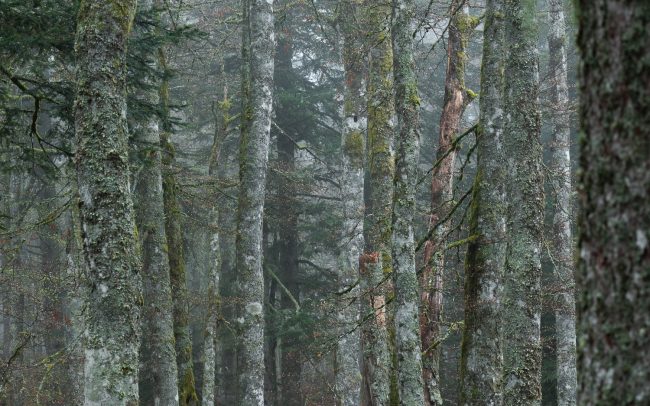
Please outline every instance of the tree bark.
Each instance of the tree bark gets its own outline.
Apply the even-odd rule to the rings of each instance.
[[[505,269],[503,283],[503,314],[504,396],[504,405],[541,405],[541,364],[542,358],[540,332],[541,308],[541,252],[542,248],[544,201],[542,165],[542,148],[540,142],[539,80],[537,42],[536,1],[506,0],[505,7],[506,46],[509,50],[504,73],[506,80],[504,84],[505,110],[507,114],[504,136],[504,148],[509,179],[506,183],[507,211],[507,245]]]
[[[367,103],[368,121],[364,188],[365,202],[364,224],[365,252],[360,261],[360,292],[361,297],[363,374],[362,401],[364,405],[388,405],[391,389],[391,367],[392,363],[388,333],[387,300],[389,285],[387,278],[392,270],[392,258],[390,249],[394,164],[393,142],[396,118],[393,94],[393,73],[392,46],[390,40],[391,5],[385,2],[365,6],[368,24],[371,30],[368,36],[369,68],[369,77],[367,85]]]
[[[85,377],[85,405],[138,405],[138,351],[140,336],[141,282],[134,213],[129,184],[129,171],[126,118],[126,46],[137,3],[132,0],[113,0],[104,2],[82,1],[78,19],[76,41],[77,71],[77,93],[75,105],[75,128],[77,139],[76,161],[80,196],[80,211],[83,236],[83,248],[89,285],[86,316]]]
[[[576,360],[575,297],[575,283],[573,271],[573,242],[571,228],[571,192],[572,194],[570,147],[570,116],[569,95],[567,81],[566,32],[563,4],[563,0],[549,0],[549,32],[548,37],[551,114],[553,129],[553,137],[550,145],[551,161],[549,166],[551,191],[553,199],[553,220],[552,235],[549,239],[551,243],[554,269],[555,293],[556,342],[557,362],[556,366],[557,380],[558,406],[572,406],[576,404],[577,381]]]
[[[470,219],[470,235],[476,237],[468,246],[465,269],[465,312],[461,359],[461,405],[484,405],[497,406],[502,404],[502,355],[500,326],[501,312],[500,290],[505,257],[505,240],[506,226],[505,193],[506,173],[503,164],[505,157],[503,150],[503,63],[504,57],[503,0],[487,0],[484,22],[483,58],[481,72],[480,121],[477,133],[477,172],[473,190]]]
[[[578,41],[582,57],[580,89],[581,93],[581,127],[584,135],[581,144],[580,173],[581,203],[578,273],[578,326],[579,404],[647,404],[650,400],[650,333],[650,248],[648,244],[650,228],[650,140],[647,135],[650,124],[650,50],[647,45],[650,41],[650,3],[615,0],[582,0],[577,3],[580,26]]]
[[[393,0],[393,11],[392,41],[395,88],[395,104],[398,121],[394,186],[391,247],[393,268],[392,274],[395,292],[395,322],[399,401],[401,405],[418,405],[424,403],[422,373],[422,364],[418,317],[419,302],[418,283],[416,273],[413,222],[419,151],[419,115],[420,101],[417,90],[415,71],[413,34],[416,30],[415,9],[415,0]]]
[[[138,142],[141,168],[137,176],[136,197],[136,222],[138,227],[142,253],[142,271],[144,304],[140,356],[140,377],[139,390],[141,403],[159,405],[177,405],[179,400],[178,388],[176,384],[178,375],[174,342],[173,309],[171,290],[167,240],[165,232],[165,220],[159,123],[157,117],[151,116],[134,126]],[[160,99],[152,77],[145,77],[144,82],[151,87],[139,91],[136,97],[152,105],[157,105]],[[140,10],[146,17],[152,13],[154,3],[150,0],[139,3]],[[147,63],[151,69],[155,69],[155,55],[147,55],[149,59]]]
[[[424,269],[420,278],[420,332],[423,355],[423,376],[425,396],[425,404],[429,406],[442,405],[442,397],[440,391],[440,334],[442,318],[443,288],[443,278],[445,263],[445,248],[447,236],[451,228],[449,221],[444,221],[453,205],[454,170],[456,154],[455,138],[458,134],[461,119],[467,105],[475,95],[465,88],[465,78],[466,49],[470,33],[478,23],[478,19],[468,16],[468,7],[463,5],[463,0],[453,0],[450,6],[450,22],[448,34],[447,61],[444,102],[440,122],[440,132],[434,172],[431,187],[431,212],[429,228],[436,230],[424,246]]]
[[[244,1],[244,16],[250,15],[250,36],[244,35],[244,65],[250,65],[243,68],[243,121],[240,145],[240,187],[238,203],[236,248],[239,291],[243,307],[240,319],[241,338],[240,377],[241,404],[245,406],[254,405],[262,406],[264,402],[264,283],[262,268],[262,216],[264,205],[266,176],[268,161],[269,139],[271,120],[274,64],[273,53],[275,48],[274,31],[273,0],[250,0],[250,8],[248,1]],[[248,36],[250,43],[246,43]]]
[[[341,246],[338,261],[338,290],[345,293],[341,299],[342,307],[338,314],[338,344],[336,352],[336,391],[338,405],[358,405],[360,400],[361,376],[359,361],[360,357],[360,335],[358,327],[360,308],[354,304],[359,294],[359,259],[363,251],[363,226],[364,204],[363,199],[364,173],[363,169],[365,141],[364,133],[366,125],[362,91],[364,80],[364,54],[358,50],[362,45],[359,39],[355,18],[358,14],[357,2],[350,0],[343,0],[338,4],[341,8],[339,25],[343,35],[343,61],[345,76],[343,118],[341,137],[341,158],[342,166],[340,182],[343,219],[341,233]]]

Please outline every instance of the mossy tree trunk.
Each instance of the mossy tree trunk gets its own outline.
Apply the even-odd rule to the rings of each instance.
[[[438,146],[431,187],[431,211],[429,228],[435,230],[431,237],[426,243],[424,249],[424,267],[420,281],[420,294],[421,306],[419,319],[423,356],[423,376],[426,405],[442,405],[442,399],[440,391],[440,336],[442,317],[443,289],[443,278],[445,263],[445,248],[447,236],[451,228],[449,222],[444,220],[453,206],[454,169],[456,158],[455,138],[458,134],[461,119],[467,105],[474,95],[465,88],[465,77],[466,49],[470,33],[478,23],[478,19],[468,16],[468,7],[460,0],[454,0],[450,6],[450,24],[448,32],[447,61],[444,102],[441,116]]]
[[[190,334],[189,315],[189,297],[188,293],[182,228],[181,209],[178,199],[179,187],[176,180],[176,167],[175,150],[170,138],[172,129],[170,121],[169,110],[170,97],[168,80],[164,79],[160,88],[160,100],[163,119],[159,142],[162,153],[161,161],[163,170],[162,177],[164,204],[165,231],[167,240],[171,290],[173,306],[173,325],[175,344],[178,379],[179,405],[194,405],[198,400],[196,392],[193,368],[192,341]],[[159,63],[163,71],[167,69],[165,52],[161,49],[159,53]]]
[[[507,212],[507,246],[503,285],[503,309],[504,405],[541,405],[541,364],[542,358],[540,332],[541,310],[541,252],[542,248],[544,199],[542,165],[542,148],[540,142],[539,80],[537,42],[536,1],[505,0],[505,15],[506,45],[509,50],[504,72],[504,91],[506,118],[504,134],[504,147],[508,177],[506,184]]]
[[[338,290],[345,293],[341,299],[342,307],[338,315],[338,340],[336,352],[336,390],[338,405],[358,405],[360,397],[361,375],[359,362],[360,356],[360,333],[358,328],[360,307],[355,304],[359,294],[359,260],[363,250],[363,223],[364,205],[363,198],[364,174],[363,170],[366,122],[363,93],[364,75],[364,58],[356,18],[359,8],[358,2],[353,0],[342,0],[339,4],[340,9],[339,24],[343,38],[343,60],[345,80],[343,103],[343,118],[341,134],[341,176],[340,181],[343,218],[340,238],[341,244],[338,262]]]
[[[419,118],[420,100],[418,95],[415,71],[413,34],[416,30],[415,0],[393,0],[392,31],[393,67],[395,90],[395,105],[397,116],[397,144],[395,162],[391,249],[393,268],[392,273],[395,295],[395,325],[399,400],[401,405],[419,405],[424,403],[421,350],[418,316],[419,302],[418,283],[416,273],[413,219],[415,212],[415,198],[419,152]]]
[[[550,144],[551,161],[549,166],[553,216],[552,234],[549,239],[552,245],[552,260],[554,267],[555,294],[556,342],[557,362],[556,366],[558,402],[558,406],[572,406],[576,404],[577,381],[576,362],[575,297],[575,284],[573,270],[573,244],[571,228],[571,196],[572,190],[570,148],[570,116],[569,95],[567,81],[566,32],[563,4],[563,0],[549,0],[549,32],[548,36],[549,54],[549,66],[551,113],[553,129],[553,137]]]
[[[392,360],[390,349],[388,327],[389,329],[387,302],[389,290],[389,277],[392,267],[390,242],[391,232],[394,162],[393,142],[396,118],[393,94],[393,66],[390,30],[391,6],[388,2],[378,4],[366,5],[364,10],[371,30],[368,35],[367,45],[369,57],[369,76],[367,86],[367,134],[364,191],[365,199],[364,227],[365,253],[361,260],[360,278],[361,296],[363,373],[362,402],[369,405],[386,405],[389,401],[391,389],[391,370]]]
[[[132,199],[129,187],[128,137],[126,122],[126,46],[136,7],[136,0],[115,0],[99,2],[85,0],[81,2],[78,18],[75,48],[77,60],[77,94],[75,104],[75,130],[77,138],[76,160],[80,197],[79,201],[85,264],[88,277],[85,342],[85,405],[138,405],[138,353],[140,338],[140,309],[142,304],[139,257]]]
[[[135,123],[134,127],[139,149],[139,171],[137,175],[136,192],[136,222],[138,226],[142,255],[143,297],[144,301],[140,358],[140,380],[139,385],[140,401],[145,404],[162,405],[177,405],[179,400],[177,376],[176,354],[174,344],[173,307],[171,291],[167,238],[165,232],[165,220],[159,122],[157,116],[146,117],[144,122]],[[136,96],[144,102],[155,106],[160,102],[153,77],[148,76],[143,80],[151,87],[139,91]],[[148,17],[152,15],[153,2],[148,0],[139,2],[140,13]],[[157,55],[149,54],[147,63],[151,69],[155,69]],[[147,33],[136,29],[136,34],[146,35]]]
[[[581,126],[584,135],[581,144],[580,168],[581,205],[578,273],[578,331],[579,404],[637,405],[650,403],[650,310],[650,182],[650,139],[647,132],[650,127],[650,47],[650,3],[642,1],[602,0],[577,1],[580,28],[578,42],[582,55],[581,78]]]
[[[477,236],[468,246],[465,267],[465,311],[460,373],[462,405],[486,405],[497,406],[502,404],[502,356],[500,326],[501,313],[500,292],[501,280],[505,259],[505,234],[506,230],[505,213],[505,175],[503,145],[503,55],[504,51],[503,0],[487,0],[484,21],[483,59],[481,73],[480,114],[477,135],[477,173],[473,188],[472,204],[470,218],[470,235]]]
[[[243,73],[243,103],[242,130],[240,142],[240,183],[237,218],[236,255],[239,291],[242,308],[240,320],[241,348],[238,366],[240,378],[240,404],[244,406],[264,405],[264,279],[262,269],[262,218],[264,203],[271,120],[274,65],[273,53],[275,48],[274,29],[273,0],[251,0],[243,2],[244,16],[250,18],[250,35],[245,35],[248,30],[244,26],[243,45],[244,62]],[[249,25],[248,18],[244,18],[244,24]]]

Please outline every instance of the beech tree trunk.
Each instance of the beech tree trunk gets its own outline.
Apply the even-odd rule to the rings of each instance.
[[[244,32],[242,49],[244,62],[243,73],[243,101],[242,130],[240,144],[240,184],[238,204],[236,245],[239,294],[243,305],[240,320],[241,342],[241,351],[239,363],[241,402],[243,406],[264,406],[264,281],[262,269],[262,217],[264,202],[271,119],[274,64],[273,53],[275,48],[274,31],[273,0],[244,0]],[[250,19],[250,34],[246,36],[248,21],[248,15]]]
[[[138,362],[140,334],[141,282],[134,213],[129,186],[128,136],[126,122],[126,46],[136,7],[136,0],[112,0],[103,2],[81,1],[76,38],[77,76],[77,93],[75,105],[75,130],[77,138],[76,160],[80,198],[80,209],[85,265],[88,277],[85,342],[85,405],[138,405]]]
[[[584,134],[581,145],[580,201],[581,205],[578,273],[578,331],[579,404],[640,405],[650,403],[650,310],[650,204],[650,139],[647,132],[650,127],[650,47],[650,3],[642,1],[602,0],[577,1],[580,26],[578,41],[582,56],[581,75],[581,127]]]
[[[479,19],[468,16],[468,7],[463,5],[463,0],[453,0],[450,9],[450,24],[448,32],[447,61],[444,102],[440,122],[440,129],[438,146],[431,187],[431,212],[429,229],[435,231],[426,243],[424,249],[424,269],[420,278],[420,297],[421,305],[419,321],[423,355],[423,376],[426,405],[442,405],[439,369],[441,341],[440,333],[442,318],[443,290],[443,278],[445,263],[445,249],[447,236],[451,227],[449,221],[444,221],[453,206],[454,170],[457,146],[453,144],[458,134],[460,121],[467,105],[475,95],[465,88],[465,76],[466,49],[470,34],[477,24]]]
[[[556,367],[558,406],[572,406],[576,404],[577,381],[576,360],[575,297],[575,284],[573,270],[573,242],[571,228],[571,196],[572,190],[570,148],[570,116],[569,95],[567,81],[566,32],[563,4],[563,0],[549,0],[549,32],[548,36],[549,54],[549,66],[551,113],[553,129],[553,137],[550,145],[551,159],[549,167],[553,209],[553,219],[552,234],[549,239],[552,245],[552,260],[554,267],[555,295],[556,341],[557,363]]]
[[[508,203],[507,220],[507,245],[505,269],[503,283],[503,309],[504,405],[541,405],[541,370],[542,352],[540,334],[541,308],[541,256],[543,233],[544,198],[540,133],[539,80],[537,42],[536,1],[506,0],[505,13],[506,46],[509,50],[504,73],[506,79],[504,85],[505,110],[507,115],[504,134],[504,146],[508,176],[506,184],[506,195]]]
[[[424,403],[421,350],[418,317],[419,302],[418,283],[416,274],[413,220],[415,209],[415,194],[419,153],[419,115],[420,101],[417,90],[415,71],[413,34],[416,30],[415,0],[393,0],[393,15],[392,38],[394,78],[395,82],[395,103],[398,121],[394,185],[392,228],[392,246],[393,280],[395,292],[395,322],[399,401],[401,405],[419,405]]]
[[[506,173],[503,164],[505,160],[503,126],[504,115],[503,96],[503,65],[504,53],[503,0],[487,0],[484,21],[483,59],[481,73],[480,115],[477,133],[477,173],[473,188],[470,219],[470,234],[474,239],[468,246],[465,269],[465,312],[460,371],[462,405],[484,405],[497,406],[502,404],[502,365],[503,361],[500,330],[501,308],[500,290],[505,257],[506,220],[505,195]]]
[[[394,165],[393,141],[396,118],[393,94],[393,68],[390,32],[391,5],[387,1],[379,4],[365,5],[365,14],[370,30],[364,50],[368,49],[369,59],[369,76],[367,86],[367,133],[364,187],[365,202],[364,225],[365,252],[360,261],[360,284],[362,327],[362,405],[388,405],[391,389],[391,367],[393,363],[390,351],[387,301],[390,285],[388,278],[392,269],[392,263],[390,246]]]

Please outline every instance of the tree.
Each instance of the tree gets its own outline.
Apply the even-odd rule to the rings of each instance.
[[[457,147],[455,143],[458,133],[461,119],[466,107],[476,95],[465,87],[465,68],[469,36],[480,20],[468,15],[468,6],[459,0],[453,0],[450,6],[450,20],[448,32],[447,63],[444,103],[440,121],[440,131],[431,187],[431,212],[429,228],[431,235],[424,247],[424,269],[420,278],[421,299],[420,320],[420,332],[423,355],[423,376],[426,405],[442,405],[442,399],[440,391],[440,326],[442,319],[443,287],[443,276],[445,265],[445,253],[447,237],[451,227],[447,218],[453,206],[454,167],[456,162]]]
[[[577,2],[579,25],[578,43],[582,58],[580,77],[581,108],[580,119],[582,132],[580,166],[580,226],[577,280],[578,292],[578,337],[579,404],[646,404],[650,398],[650,351],[650,312],[650,248],[648,244],[650,225],[650,143],[646,132],[650,125],[650,88],[650,52],[647,45],[650,40],[650,3],[637,1],[597,0]]]
[[[415,261],[415,251],[413,221],[415,209],[415,189],[417,178],[417,168],[419,153],[419,112],[420,104],[415,73],[413,34],[416,30],[415,23],[415,0],[393,0],[393,20],[392,33],[393,67],[395,90],[395,106],[398,120],[393,203],[391,248],[393,265],[392,273],[395,292],[395,323],[399,398],[402,405],[424,404],[423,391],[421,351],[418,318],[419,300]]]
[[[556,304],[557,308],[555,312],[556,323],[557,379],[558,405],[569,406],[576,404],[577,379],[576,362],[575,299],[575,284],[573,272],[573,243],[571,227],[571,198],[572,188],[571,175],[569,95],[567,81],[566,31],[563,4],[562,0],[549,0],[549,32],[548,36],[549,58],[550,96],[552,107],[553,138],[550,145],[551,161],[549,166],[553,209],[553,225],[550,240],[553,252],[554,278],[557,284]]]
[[[474,239],[469,243],[465,263],[465,312],[461,359],[461,405],[500,405],[502,401],[502,355],[500,325],[501,313],[501,281],[505,259],[506,216],[505,203],[505,193],[506,173],[503,164],[505,156],[503,152],[504,137],[503,130],[503,61],[504,57],[503,0],[487,0],[484,21],[483,59],[481,71],[480,114],[477,135],[477,171],[472,193],[470,221],[470,234]]]
[[[370,29],[366,39],[369,57],[369,71],[367,87],[367,137],[364,187],[365,191],[364,236],[365,244],[360,271],[361,296],[363,376],[362,401],[370,405],[382,405],[389,403],[392,358],[390,353],[388,327],[389,322],[388,311],[389,283],[387,279],[392,269],[391,242],[391,231],[394,161],[393,140],[396,120],[393,93],[393,69],[392,46],[390,40],[390,28],[391,6],[387,1],[377,4],[365,4],[364,9]]]
[[[504,387],[504,405],[539,405],[541,401],[541,364],[542,358],[540,332],[541,308],[541,254],[542,248],[544,199],[542,165],[542,149],[540,141],[539,76],[538,71],[536,1],[506,0],[504,9],[505,19],[505,45],[509,51],[505,65],[504,104],[507,114],[504,131],[504,148],[508,178],[506,183],[507,211],[506,257],[503,281],[502,314],[503,325]]]
[[[79,15],[76,42],[77,68],[77,93],[75,105],[75,127],[77,138],[76,161],[79,185],[81,226],[83,231],[83,250],[89,285],[86,316],[85,358],[85,404],[133,405],[138,403],[138,363],[140,332],[140,309],[141,305],[140,260],[136,248],[137,244],[133,205],[129,188],[129,166],[127,150],[126,105],[126,49],[137,3],[130,0],[113,0],[105,2],[82,1]]]
[[[262,270],[262,216],[263,212],[271,119],[274,61],[273,54],[275,47],[274,33],[273,0],[244,0],[243,5],[244,19],[242,84],[243,90],[243,104],[242,129],[240,143],[240,183],[237,218],[237,238],[236,243],[239,292],[243,306],[240,321],[241,336],[240,383],[241,396],[240,401],[242,405],[264,405],[264,280]]]

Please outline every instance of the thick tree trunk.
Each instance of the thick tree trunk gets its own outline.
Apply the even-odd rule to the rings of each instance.
[[[159,123],[157,117],[148,117],[145,122],[137,123],[135,129],[140,149],[140,166],[136,187],[136,218],[142,251],[142,271],[144,304],[140,356],[140,377],[139,390],[141,403],[155,405],[178,405],[178,396],[176,355],[174,345],[173,306],[171,292],[168,247],[165,231],[165,220]],[[154,86],[153,78],[148,77],[144,79],[151,87],[146,90],[141,90],[136,96],[144,102],[157,105],[160,97]],[[153,2],[149,0],[139,3],[140,10],[147,15],[152,12]],[[155,55],[147,55],[151,59],[147,62],[151,69],[155,68]]]
[[[342,172],[340,180],[343,217],[341,235],[341,249],[338,260],[338,290],[345,293],[341,299],[342,307],[338,314],[338,335],[339,339],[336,354],[336,383],[337,401],[339,405],[359,405],[361,381],[359,360],[360,356],[359,308],[355,301],[359,294],[358,280],[359,276],[359,259],[363,251],[363,224],[364,204],[363,199],[364,173],[363,169],[365,140],[364,136],[366,121],[362,96],[364,63],[364,56],[359,50],[361,44],[357,35],[358,31],[354,21],[358,8],[354,1],[342,0],[339,4],[341,11],[339,24],[343,35],[343,61],[345,76],[343,119],[341,137],[341,150]]]
[[[369,58],[369,78],[367,86],[367,100],[368,122],[364,187],[365,203],[364,225],[365,253],[361,260],[360,279],[361,293],[363,374],[362,401],[364,405],[388,405],[391,389],[391,366],[393,362],[390,351],[387,300],[389,285],[387,278],[392,269],[392,260],[390,246],[394,166],[393,138],[396,120],[393,93],[393,65],[390,32],[391,5],[387,2],[365,7],[369,26],[372,30],[368,36]]]
[[[558,406],[572,406],[576,404],[577,381],[576,359],[575,300],[575,284],[573,270],[573,244],[571,228],[571,195],[572,191],[570,149],[570,111],[567,78],[566,33],[563,0],[549,0],[549,32],[548,36],[551,113],[553,128],[553,137],[550,145],[551,161],[549,166],[551,191],[553,198],[553,221],[552,234],[549,239],[552,245],[552,260],[554,267],[555,294],[556,340],[557,363],[556,367],[557,379]]]
[[[274,31],[273,0],[250,0],[250,8],[248,1],[244,1],[244,16],[250,15],[250,43],[246,44],[248,35],[244,35],[244,65],[249,65],[249,74],[244,66],[243,85],[244,91],[243,98],[244,102],[242,131],[240,143],[240,186],[237,219],[237,268],[240,299],[243,305],[240,319],[241,339],[241,353],[239,367],[241,396],[240,401],[243,406],[262,406],[264,402],[264,283],[262,268],[262,216],[264,205],[271,119],[274,64],[273,53],[275,48]]]
[[[507,224],[507,247],[503,286],[503,313],[504,405],[539,405],[541,401],[541,363],[542,357],[540,335],[541,305],[541,255],[543,232],[544,195],[543,191],[542,152],[540,140],[539,76],[538,67],[536,5],[535,1],[506,0],[505,5],[505,20],[506,42],[509,52],[505,67],[504,98],[507,115],[504,134],[504,147],[509,178],[506,184],[506,195],[508,203]]]
[[[426,405],[437,406],[442,405],[442,397],[440,391],[440,333],[442,318],[443,288],[443,278],[445,263],[445,248],[447,236],[451,228],[449,221],[444,221],[453,205],[454,168],[456,159],[456,147],[454,143],[465,108],[474,95],[466,90],[464,81],[467,43],[471,32],[478,22],[478,18],[473,18],[468,15],[468,7],[463,5],[463,0],[454,0],[450,6],[451,20],[448,33],[447,62],[444,103],[440,121],[440,132],[434,172],[432,179],[431,212],[429,228],[436,230],[425,245],[424,258],[424,268],[420,281],[420,295],[421,305],[419,322],[423,354],[423,376]]]
[[[86,312],[85,381],[85,405],[138,405],[138,352],[140,337],[140,313],[141,301],[140,262],[136,249],[137,243],[134,213],[129,185],[129,171],[126,118],[126,44],[135,11],[136,0],[113,0],[104,2],[83,1],[80,8],[76,40],[77,72],[77,95],[75,105],[75,128],[77,139],[76,159],[80,197],[80,210],[83,238],[83,248],[89,288]]]
[[[483,59],[481,72],[480,121],[477,133],[477,173],[473,188],[470,224],[470,235],[476,238],[468,246],[465,269],[465,314],[461,358],[461,405],[486,405],[497,406],[502,404],[502,356],[500,326],[501,312],[500,292],[501,280],[505,259],[505,233],[506,229],[505,214],[505,177],[503,145],[503,62],[504,45],[503,30],[503,0],[487,0],[484,22]]]
[[[415,210],[415,197],[419,151],[419,115],[420,101],[417,90],[415,71],[413,34],[416,30],[415,0],[393,0],[393,15],[392,38],[394,76],[395,84],[395,103],[398,120],[397,142],[395,168],[392,226],[392,244],[391,248],[393,268],[392,274],[395,292],[395,323],[399,397],[401,405],[419,405],[424,403],[422,373],[421,345],[419,332],[418,313],[419,306],[418,283],[416,273],[413,221]]]
[[[578,41],[582,55],[581,82],[581,126],[585,136],[581,146],[581,177],[580,258],[578,269],[579,386],[578,404],[638,405],[650,402],[650,295],[650,172],[650,140],[648,136],[650,103],[650,3],[642,1],[602,0],[578,1],[580,25]]]

